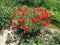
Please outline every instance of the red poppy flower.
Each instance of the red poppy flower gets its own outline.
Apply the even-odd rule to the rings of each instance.
[[[28,14],[25,14],[23,11],[22,16],[28,16]]]
[[[45,15],[47,12],[46,8],[43,12]]]
[[[25,13],[23,11],[22,16],[25,16]]]
[[[28,14],[25,14],[25,16],[28,16]]]
[[[41,21],[38,19],[36,19],[35,22],[38,23]]]
[[[42,15],[44,15],[48,14],[47,10],[43,10],[42,13]]]
[[[24,30],[27,30],[28,27],[26,26],[22,26],[23,31]]]
[[[36,10],[35,10],[31,13],[36,14]]]
[[[47,21],[46,21],[48,25],[50,24],[49,20]]]
[[[38,12],[42,12],[42,9],[40,8],[37,9]]]
[[[13,23],[13,26],[16,27],[18,25],[15,23]]]
[[[37,16],[38,19],[40,19],[40,16]]]
[[[49,14],[47,14],[46,13],[45,18],[48,18],[49,16]]]
[[[33,24],[34,23],[37,23],[41,21],[38,19],[32,19]]]
[[[23,13],[24,12],[20,7],[19,9],[18,7],[17,12]]]
[[[43,20],[49,17],[49,15],[47,14],[42,16],[42,20]]]
[[[44,22],[43,25],[45,28],[48,24],[48,22]]]
[[[47,14],[45,15],[43,15],[43,17],[44,19],[49,17],[49,15]]]
[[[52,23],[52,19],[51,20],[50,18],[49,23]]]
[[[11,19],[14,20],[14,16],[13,14]]]
[[[25,19],[23,18],[21,19],[17,22],[21,25],[24,23]]]
[[[28,31],[31,31],[33,29],[31,28],[27,28]]]
[[[44,21],[44,18],[42,16],[42,21]]]
[[[35,19],[32,19],[33,24],[35,21]]]
[[[26,7],[25,6],[24,11],[28,12],[29,10],[30,9]]]

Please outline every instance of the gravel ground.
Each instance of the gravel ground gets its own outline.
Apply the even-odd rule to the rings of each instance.
[[[8,28],[6,31],[5,29],[3,35],[4,36],[0,35],[0,45],[8,45],[4,43],[6,42],[7,39],[8,38],[6,38],[9,32],[11,35],[11,31],[8,31]],[[9,45],[16,45],[16,43],[12,43]]]
[[[7,38],[6,38],[8,34],[8,33],[13,36],[11,33],[11,29],[10,32],[7,28],[6,31],[5,29],[3,35],[4,36],[0,35],[0,45],[8,45],[4,42],[6,42]],[[55,35],[55,32],[58,32],[54,29],[49,28],[51,32],[52,35]],[[18,42],[13,43],[15,42],[9,44],[12,45],[16,45]]]

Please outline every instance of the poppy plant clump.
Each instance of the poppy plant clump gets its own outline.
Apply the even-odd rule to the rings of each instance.
[[[35,31],[40,30],[41,27],[46,27],[47,26],[52,22],[51,15],[46,9],[39,8],[31,9],[27,7],[23,7],[25,8],[19,8],[14,12],[16,13],[12,13],[12,18],[11,18],[14,26],[17,27],[18,26],[25,31]]]

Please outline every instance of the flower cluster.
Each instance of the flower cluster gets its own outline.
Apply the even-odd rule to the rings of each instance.
[[[15,27],[19,25],[21,26],[19,27],[26,31],[36,30],[34,29],[38,30],[35,28],[41,27],[39,26],[44,26],[45,27],[51,23],[52,21],[53,20],[49,17],[51,17],[51,13],[50,13],[45,9],[39,8],[33,9],[27,8],[29,7],[25,7],[23,8],[19,8],[14,12],[12,14],[12,20],[13,24]]]

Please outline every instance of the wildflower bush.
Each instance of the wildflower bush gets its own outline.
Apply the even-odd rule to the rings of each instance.
[[[52,17],[51,13],[48,13],[50,12],[45,9],[39,8],[33,8],[25,7],[23,8],[18,8],[16,11],[12,12],[12,19],[11,17],[13,24],[14,25],[12,26],[17,27],[21,29],[25,32],[27,33],[30,32],[28,33],[33,33],[34,32],[35,33],[40,32],[41,28],[45,27],[51,23],[52,21],[51,17]]]

